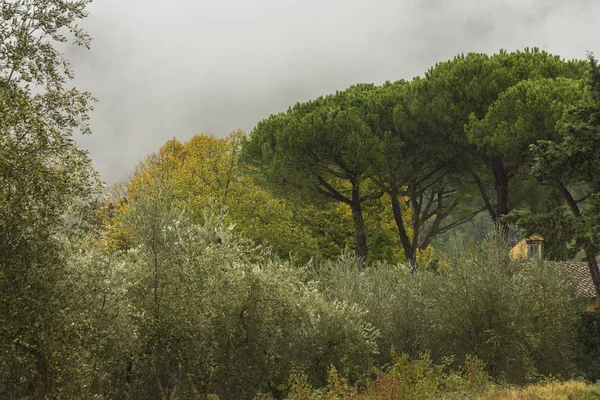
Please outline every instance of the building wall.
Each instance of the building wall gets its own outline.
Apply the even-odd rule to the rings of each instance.
[[[510,251],[509,258],[512,260],[526,259],[528,258],[528,254],[527,250],[528,250],[526,239],[523,239],[517,243]]]
[[[543,239],[540,235],[534,235],[528,238],[523,239],[516,244],[510,251],[509,256],[511,260],[526,259],[530,258],[535,259],[542,259],[543,255],[542,251]]]

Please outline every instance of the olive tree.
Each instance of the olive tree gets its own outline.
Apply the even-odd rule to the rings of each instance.
[[[86,14],[85,9],[89,1],[41,0],[14,0],[0,3],[0,40],[0,310],[0,351],[2,355],[0,365],[0,397],[32,396],[40,398],[57,392],[66,369],[59,361],[69,362],[70,358],[61,353],[69,348],[58,344],[67,338],[61,315],[63,297],[56,292],[65,276],[64,256],[55,234],[63,229],[65,212],[89,198],[97,185],[95,173],[85,152],[77,148],[72,138],[74,132],[89,132],[87,121],[93,99],[90,94],[68,87],[67,82],[74,76],[68,62],[57,48],[57,44],[71,41],[78,45],[89,46],[90,37],[76,25]]]

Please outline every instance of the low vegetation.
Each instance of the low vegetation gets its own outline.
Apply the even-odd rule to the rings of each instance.
[[[484,400],[488,399],[511,400],[561,400],[565,399],[580,400],[592,400],[600,398],[600,386],[587,384],[580,381],[571,381],[562,383],[550,383],[534,385],[530,385],[524,388],[515,388],[493,389],[474,398]]]
[[[445,255],[439,268],[411,270],[409,266],[378,263],[361,270],[352,254],[343,256],[334,261],[299,264],[278,259],[266,248],[257,246],[235,234],[221,213],[206,211],[203,224],[196,224],[188,213],[162,202],[160,197],[142,197],[131,205],[130,221],[136,246],[124,254],[111,254],[85,241],[77,245],[65,240],[64,274],[68,279],[55,288],[63,329],[47,339],[51,362],[44,373],[54,377],[56,396],[68,398],[98,396],[111,399],[125,393],[132,398],[176,397],[183,398],[212,394],[222,399],[251,398],[259,393],[277,398],[292,396],[333,385],[345,396],[356,390],[358,398],[381,398],[389,389],[408,397],[478,393],[492,382],[529,383],[544,375],[569,378],[577,375],[576,339],[578,303],[568,279],[543,263],[510,261],[494,239]],[[8,394],[40,382],[35,357],[5,359],[2,365]]]

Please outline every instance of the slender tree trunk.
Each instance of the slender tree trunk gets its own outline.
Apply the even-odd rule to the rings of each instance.
[[[355,255],[363,268],[367,253],[367,249],[366,226],[364,220],[360,198],[360,192],[359,185],[353,185],[352,194],[352,202],[351,206],[354,225],[356,242],[355,249]]]
[[[509,189],[508,184],[509,180],[508,175],[501,158],[497,157],[492,157],[490,160],[490,164],[494,178],[494,184],[496,192],[496,206],[494,223],[498,232],[503,240],[508,240],[509,227],[506,221],[502,217],[508,214],[509,209],[508,205]]]
[[[596,293],[596,299],[600,301],[600,272],[597,261],[596,256],[596,252],[590,249],[584,249],[591,277],[595,287]]]
[[[493,206],[490,200],[485,187],[477,174],[473,173],[472,175],[480,193],[482,199],[484,203],[485,207],[489,213],[493,221],[496,221],[497,217],[496,214],[496,210]]]
[[[577,218],[581,218],[581,213],[576,201],[572,196],[570,192],[564,184],[560,180],[556,179],[552,181],[553,186],[559,195],[567,204],[573,215]]]
[[[490,160],[490,165],[493,173],[496,192],[496,219],[508,213],[508,197],[509,193],[508,184],[508,176],[501,158],[497,157],[492,157]]]
[[[398,195],[396,191],[393,191],[391,196],[392,208],[395,220],[398,230],[401,244],[403,248],[406,260],[411,263],[415,262],[416,255],[414,251],[409,238],[407,234],[406,230],[402,216],[402,212],[400,203],[398,199]]]
[[[412,230],[413,228],[411,245],[412,249],[412,255],[411,264],[414,271],[416,268],[416,259],[417,251],[419,240],[421,224],[421,217],[423,201],[423,192],[419,195],[415,194],[414,187],[411,193],[412,219]]]
[[[590,272],[591,277],[595,287],[597,299],[600,299],[600,272],[596,258],[597,252],[589,242],[585,245],[584,250]],[[566,202],[573,215],[578,219],[583,218],[577,203],[564,183],[557,179],[554,179],[552,183],[559,196]]]

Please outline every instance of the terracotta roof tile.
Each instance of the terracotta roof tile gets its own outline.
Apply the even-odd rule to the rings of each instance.
[[[586,297],[592,298],[596,297],[595,289],[589,270],[587,262],[548,262],[551,264],[556,266],[559,270],[564,272],[573,278],[576,284],[576,288],[579,293],[580,294]]]

